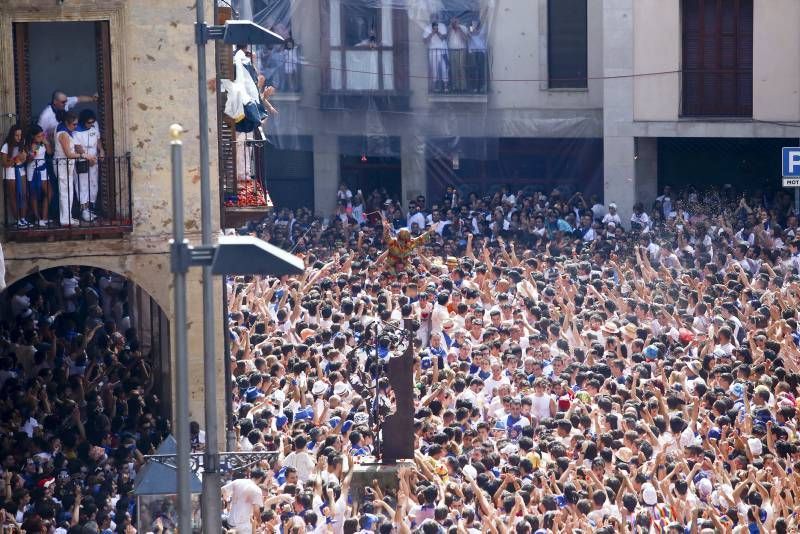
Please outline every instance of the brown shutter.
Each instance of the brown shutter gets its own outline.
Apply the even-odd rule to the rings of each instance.
[[[409,88],[409,53],[408,44],[409,40],[408,31],[408,15],[405,9],[393,9],[392,13],[393,19],[393,32],[394,84],[395,90],[400,91],[407,91]]]
[[[117,201],[122,193],[123,186],[117,182],[117,172],[122,172],[114,166],[113,119],[113,98],[111,72],[111,58],[110,29],[108,20],[95,21],[95,35],[97,75],[96,85],[98,98],[97,105],[98,120],[101,131],[101,140],[106,156],[100,167],[98,198],[102,207],[103,214],[110,219],[116,219],[119,211],[123,211],[121,204]]]
[[[29,54],[28,23],[20,22],[13,24],[14,54],[15,88],[17,122],[21,124],[28,124],[32,123],[31,104],[30,77]]]
[[[753,38],[753,0],[682,0],[683,73],[682,77],[683,93],[682,113],[686,116],[752,116],[752,60]]]
[[[220,180],[220,201],[223,208],[221,212],[224,220],[224,200],[227,193],[236,193],[237,188],[236,179],[236,151],[235,147],[236,135],[234,127],[224,113],[227,95],[217,90],[218,151]],[[231,45],[227,45],[218,39],[215,43],[215,52],[217,75],[217,79],[228,79],[232,80],[235,78]],[[218,6],[217,11],[217,24],[223,25],[228,20],[232,18],[231,7]],[[224,227],[225,221],[222,221]]]

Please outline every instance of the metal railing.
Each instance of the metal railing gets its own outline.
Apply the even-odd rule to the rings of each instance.
[[[489,54],[487,49],[434,49],[428,50],[428,89],[430,94],[486,94],[489,86]]]
[[[74,230],[78,235],[99,230],[117,230],[127,232],[132,230],[131,157],[129,152],[123,156],[107,157],[93,161],[82,158],[50,158],[30,161],[10,169],[15,179],[4,179],[4,226],[10,234],[63,235],[65,230]],[[67,232],[71,238],[74,232]]]
[[[267,207],[266,188],[263,163],[267,140],[245,139],[234,142],[230,147],[235,161],[235,165],[229,166],[221,177],[222,182],[221,186],[224,207],[232,208],[252,208]]]

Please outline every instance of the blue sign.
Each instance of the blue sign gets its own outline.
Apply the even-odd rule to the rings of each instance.
[[[783,147],[782,152],[782,177],[791,177],[800,178],[800,147]]]

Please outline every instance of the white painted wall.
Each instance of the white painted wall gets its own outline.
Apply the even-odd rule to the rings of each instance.
[[[680,0],[638,0],[633,4],[634,18],[634,75],[634,120],[675,120],[679,118],[681,78],[678,73],[657,75],[652,73],[679,71],[681,62],[681,43]]]
[[[796,0],[754,0],[753,89],[753,118],[761,120],[788,121],[800,121],[800,33],[796,30],[800,18],[800,2]],[[635,0],[634,5],[634,72],[638,75],[634,81],[634,116],[636,121],[675,121],[679,120],[681,83],[679,74],[643,76],[650,73],[680,70],[681,63],[681,35],[680,0]]]
[[[786,121],[800,121],[800,30],[800,0],[754,0],[754,70],[753,74],[754,92],[754,118],[761,120]]]

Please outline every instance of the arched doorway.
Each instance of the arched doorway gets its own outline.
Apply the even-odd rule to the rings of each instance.
[[[100,384],[110,379],[104,377],[112,368],[116,370],[111,379],[118,379],[122,388],[140,388],[143,397],[159,406],[160,415],[169,419],[171,410],[170,327],[168,316],[156,300],[138,284],[121,274],[102,268],[84,265],[63,265],[33,272],[9,283],[8,287],[0,294],[0,336],[5,338],[0,341],[16,351],[17,364],[25,367],[28,372],[57,363],[68,366],[70,374],[92,373],[86,377]],[[46,347],[45,351],[30,349],[32,339],[38,339],[38,346]]]

